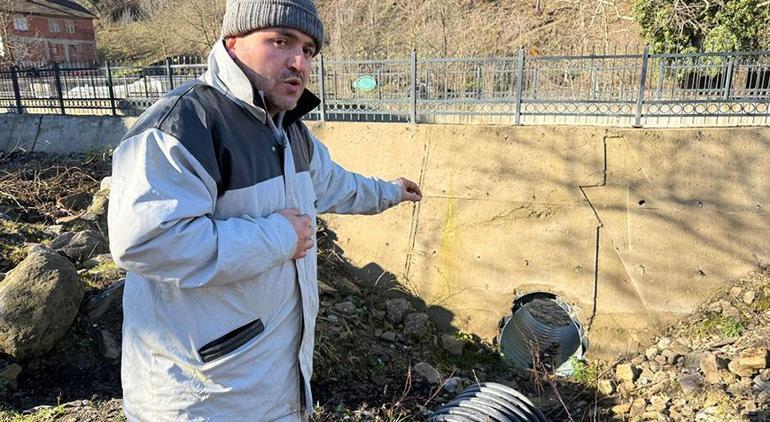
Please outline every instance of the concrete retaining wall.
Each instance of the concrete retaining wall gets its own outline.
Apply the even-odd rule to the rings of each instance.
[[[375,217],[332,216],[328,219],[349,259],[372,280],[390,272],[427,302],[438,320],[487,337],[495,336],[498,320],[508,312],[515,295],[542,290],[558,294],[577,307],[583,323],[590,327],[591,352],[606,356],[633,350],[657,331],[689,313],[726,283],[770,260],[770,174],[767,164],[770,154],[770,129],[649,130],[584,128],[366,124],[314,124],[315,133],[329,145],[335,159],[350,169],[391,178],[402,175],[421,181],[426,197],[417,207],[403,207]]]
[[[135,122],[137,118],[123,118],[94,116],[80,117],[48,115],[22,115],[0,114],[0,152],[18,151],[52,153],[61,153],[84,152],[108,149],[117,145],[125,132]]]
[[[416,206],[402,206],[377,216],[325,216],[349,260],[371,281],[392,278],[422,298],[436,321],[487,337],[495,336],[499,319],[509,312],[515,296],[539,290],[556,293],[575,306],[584,325],[589,327],[592,354],[608,356],[633,350],[660,329],[687,315],[723,285],[760,265],[770,264],[770,170],[770,128],[658,130],[544,127],[473,126],[342,123],[312,123],[313,131],[328,144],[334,158],[348,169],[386,178],[405,176],[422,183],[425,200]],[[24,149],[28,151],[69,152],[103,149],[114,145],[133,120],[44,116],[0,116],[0,150]]]

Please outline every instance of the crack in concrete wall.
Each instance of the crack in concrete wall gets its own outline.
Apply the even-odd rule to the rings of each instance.
[[[414,205],[411,221],[409,244],[409,251],[406,258],[404,273],[404,278],[409,280],[410,272],[415,245],[417,238],[417,231],[419,227],[419,221],[420,211],[422,203],[421,202]],[[430,141],[425,143],[419,179],[417,183],[422,186],[424,182],[425,175],[427,168],[430,151]]]

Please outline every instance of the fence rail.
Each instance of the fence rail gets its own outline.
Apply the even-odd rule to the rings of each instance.
[[[310,119],[431,123],[494,122],[516,124],[588,124],[626,126],[766,125],[770,120],[770,51],[680,54],[651,54],[646,50],[641,54],[562,56],[527,56],[522,49],[513,57],[489,58],[418,58],[416,54],[402,60],[330,60],[322,57],[315,61],[308,86],[322,98],[322,104],[309,115]],[[179,63],[167,58],[165,63],[143,67],[135,66],[69,67],[65,65],[0,70],[0,113],[32,113],[138,115],[167,91],[205,73],[206,64]]]

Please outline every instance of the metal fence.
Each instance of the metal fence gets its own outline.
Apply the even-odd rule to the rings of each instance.
[[[382,121],[426,123],[460,123],[493,122],[515,124],[588,124],[626,126],[681,126],[766,125],[770,120],[770,51],[679,54],[640,54],[561,56],[529,56],[521,49],[516,56],[500,58],[418,58],[416,54],[401,60],[326,60],[322,57],[315,61],[308,87],[321,96],[322,104],[308,116],[317,120]],[[163,64],[151,66],[51,67],[0,70],[0,112],[31,113],[138,115],[166,92],[205,72],[206,64],[169,59]]]

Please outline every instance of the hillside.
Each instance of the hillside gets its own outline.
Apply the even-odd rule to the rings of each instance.
[[[631,17],[634,0],[529,0],[525,1],[503,0],[408,0],[393,2],[366,0],[318,0],[317,5],[325,23],[328,45],[324,47],[327,57],[404,58],[414,48],[423,56],[480,56],[509,55],[522,47],[539,54],[555,54],[573,51],[636,50],[641,42],[640,29]],[[204,54],[217,37],[225,1],[188,0],[182,5],[181,0],[93,0],[102,17],[97,28],[98,45],[102,56],[114,60],[134,60],[153,61],[169,55]]]

